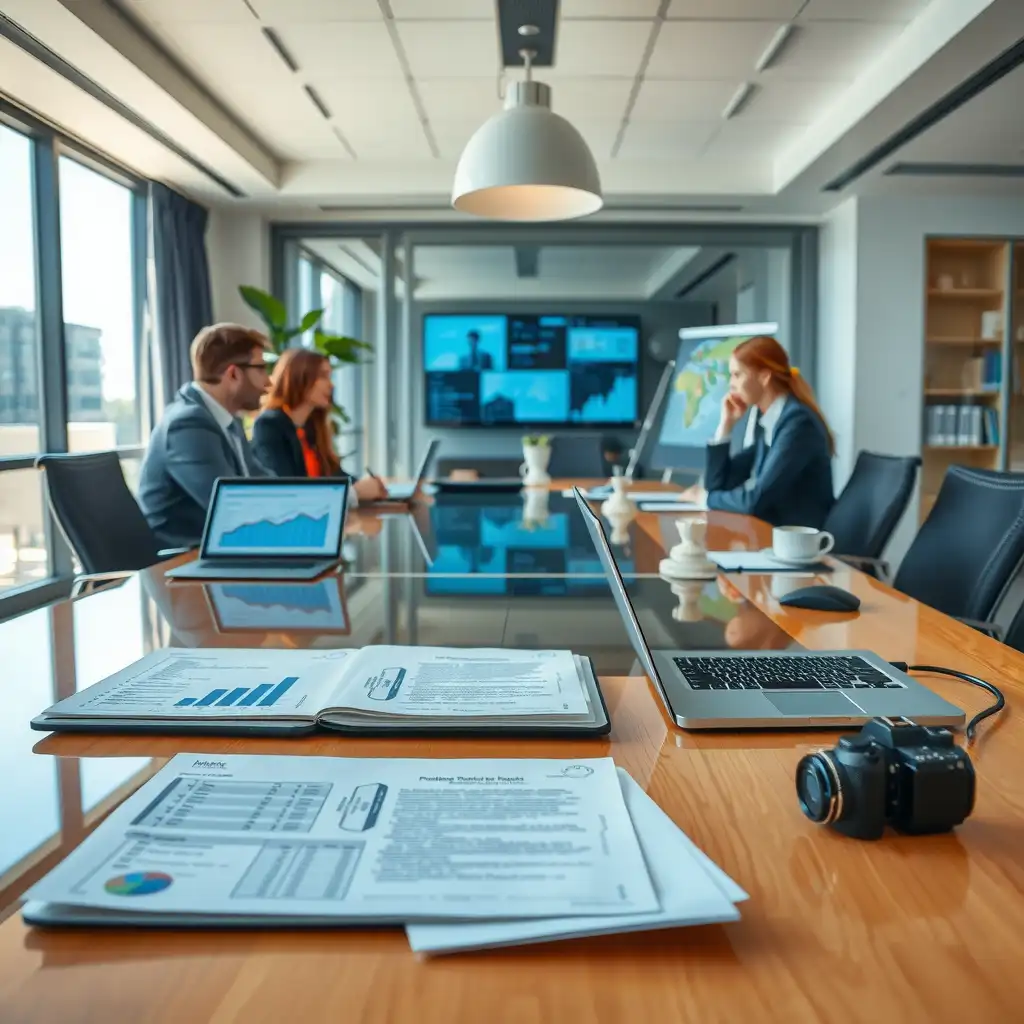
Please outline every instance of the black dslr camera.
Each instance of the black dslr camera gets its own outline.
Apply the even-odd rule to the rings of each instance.
[[[835,748],[810,754],[801,759],[796,770],[796,789],[803,813],[814,822],[828,824],[851,838],[880,839],[887,823],[903,833],[920,834],[944,832],[963,822],[972,812],[975,790],[975,770],[966,752],[954,745],[952,733],[948,729],[924,727],[903,719],[876,718],[866,724],[858,734],[841,738]]]

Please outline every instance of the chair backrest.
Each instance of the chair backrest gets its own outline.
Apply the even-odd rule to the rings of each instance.
[[[86,574],[143,569],[158,561],[158,542],[126,484],[117,453],[106,452],[91,454],[51,454],[40,456],[36,461],[36,467],[44,470],[50,506],[65,536],[77,555]]]
[[[552,453],[548,469],[549,475],[554,478],[602,478],[608,475],[603,450],[604,446],[602,435],[557,435],[552,440]]]
[[[911,498],[921,460],[918,456],[898,457],[861,451],[852,474],[829,514],[823,528],[835,537],[835,554],[880,559],[886,546],[903,515]]]
[[[894,580],[895,588],[949,615],[988,621],[1024,559],[1024,474],[994,472],[953,465],[947,472],[931,512],[921,527]]]

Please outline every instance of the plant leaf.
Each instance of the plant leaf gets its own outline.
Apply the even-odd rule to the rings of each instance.
[[[318,330],[314,335],[314,344],[317,349],[331,358],[347,363],[361,363],[361,352],[372,350],[372,345],[347,336],[327,334]]]
[[[282,330],[285,326],[287,315],[284,304],[273,296],[253,286],[243,285],[238,289],[241,296],[248,306],[255,311],[270,330]]]
[[[314,309],[306,313],[301,320],[297,333],[303,333],[316,325],[322,317],[324,313],[324,309]]]

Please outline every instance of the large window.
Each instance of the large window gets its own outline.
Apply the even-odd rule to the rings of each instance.
[[[362,374],[362,366],[348,365],[338,368],[334,375],[335,401],[345,412],[349,422],[343,424],[339,439],[339,452],[346,470],[355,475],[363,473],[363,428],[364,420]],[[320,302],[325,311],[322,323],[323,331],[362,339],[362,291],[350,281],[331,271],[320,270]]]
[[[42,476],[32,467],[38,453],[118,449],[129,485],[136,482],[143,435],[141,409],[149,407],[140,388],[141,325],[145,299],[146,198],[144,184],[0,99],[0,616],[9,615],[64,593],[76,565],[46,504]]]
[[[39,357],[39,327],[36,309],[35,248],[33,218],[33,164],[32,141],[26,136],[0,124],[0,457],[41,452],[41,407],[38,371]]]
[[[59,160],[62,276],[69,451],[91,451],[138,444],[141,438],[137,385],[136,330],[134,325],[132,190],[63,155]]]

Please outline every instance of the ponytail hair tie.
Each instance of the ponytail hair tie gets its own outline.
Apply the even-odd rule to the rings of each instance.
[[[790,368],[790,375],[795,378],[801,376],[799,369],[794,366]]]

